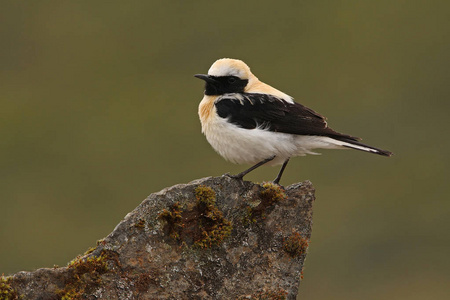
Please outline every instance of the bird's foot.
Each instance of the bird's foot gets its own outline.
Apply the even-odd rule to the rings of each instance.
[[[227,173],[223,175],[237,180],[241,180],[242,181],[245,174],[240,173],[235,175],[229,174],[231,173]]]
[[[272,182],[272,183],[277,185],[280,186],[282,185],[279,184],[280,178],[276,177],[278,178],[275,178]]]

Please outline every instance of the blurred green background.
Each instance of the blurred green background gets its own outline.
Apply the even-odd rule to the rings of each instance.
[[[448,1],[376,1],[228,1],[224,2],[188,1],[1,1],[0,17],[0,274],[64,264],[113,230],[116,224],[148,195],[165,187],[207,176],[239,172],[248,166],[231,165],[215,153],[200,132],[197,110],[204,84],[192,75],[205,72],[216,59],[224,57],[241,58],[260,79],[293,96],[298,101],[327,116],[330,126],[337,131],[363,137],[365,143],[393,151],[396,155],[390,159],[357,151],[321,151],[323,155],[292,159],[281,182],[285,185],[308,179],[317,187],[313,234],[299,296],[304,299],[443,299],[449,293],[450,245],[449,159],[450,57],[450,5]],[[279,168],[264,167],[246,178],[256,181],[273,180]]]

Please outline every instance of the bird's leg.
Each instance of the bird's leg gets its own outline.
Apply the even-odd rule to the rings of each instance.
[[[243,180],[242,179],[245,175],[259,167],[272,160],[277,156],[275,155],[272,156],[258,163],[246,170],[240,173],[235,175],[231,175],[227,174],[226,175],[232,178],[239,179]]]
[[[288,163],[290,158],[289,158],[287,159],[286,159],[281,168],[277,176],[274,180],[273,183],[277,184],[278,185],[282,175]]]

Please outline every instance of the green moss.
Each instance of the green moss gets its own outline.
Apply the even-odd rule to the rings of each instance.
[[[244,210],[244,214],[242,218],[242,222],[244,226],[246,226],[256,222],[257,220],[254,213],[254,208],[249,205],[244,205],[246,206],[242,209]]]
[[[260,196],[263,203],[264,202],[268,205],[272,205],[276,203],[284,200],[287,198],[283,188],[282,187],[271,182],[266,182],[268,183],[263,183],[262,187],[264,188],[262,192],[261,190]]]
[[[167,223],[167,229],[170,237],[179,241],[181,232],[184,226],[183,220],[182,213],[183,212],[179,203],[180,202],[176,202],[167,209],[165,209],[161,212],[159,214],[159,218],[165,220]]]
[[[206,206],[211,205],[215,205],[216,199],[216,193],[209,187],[205,187],[207,186],[200,185],[195,189],[194,193],[197,200],[197,205],[201,206],[205,205]]]
[[[222,211],[220,211],[216,205],[216,194],[211,188],[204,186],[200,186],[195,189],[195,194],[197,201],[197,208],[200,214],[198,217],[199,220],[198,225],[201,231],[201,235],[199,239],[195,240],[194,244],[201,248],[210,248],[214,246],[219,245],[231,234],[232,228],[231,222],[224,217]]]
[[[286,300],[287,298],[288,292],[280,288],[275,288],[277,289],[273,289],[265,290],[255,293],[250,296],[250,298],[247,296],[242,296],[237,299],[240,300],[248,299],[255,300]]]
[[[85,299],[87,288],[95,287],[101,285],[101,275],[109,271],[108,266],[108,259],[110,259],[109,251],[103,250],[99,256],[91,256],[86,258],[79,256],[73,260],[68,264],[68,268],[70,276],[66,283],[65,288],[57,292],[62,300],[72,300]]]
[[[84,273],[92,271],[101,273],[105,273],[107,270],[107,258],[105,253],[103,253],[99,256],[92,256],[85,258],[81,257],[83,256],[78,256],[68,264],[68,268],[73,270],[77,273]]]
[[[210,248],[219,245],[230,235],[232,230],[232,226],[231,222],[223,218],[222,212],[219,211],[219,213],[214,213],[216,216],[215,224],[209,227],[202,225],[201,239],[195,241],[195,245],[201,248]]]
[[[9,278],[2,275],[1,277],[0,275],[0,300],[11,300],[22,299],[22,298],[18,293],[9,283]]]
[[[285,240],[283,245],[283,249],[293,257],[297,257],[305,253],[309,245],[309,241],[301,236],[300,233],[296,232],[292,232],[292,234],[286,239]]]
[[[256,204],[251,205],[247,204],[243,206],[244,214],[241,222],[245,225],[249,225],[256,222],[259,219],[265,219],[268,212],[272,209],[274,204],[287,199],[286,195],[282,187],[271,182],[267,182],[262,184],[262,189],[259,194],[259,198]]]
[[[188,245],[203,248],[208,248],[219,245],[229,236],[232,230],[232,225],[230,221],[224,218],[223,214],[216,205],[216,194],[211,188],[204,186],[198,186],[194,191],[194,195],[196,199],[195,204],[189,205],[184,210],[178,202],[172,205],[167,209],[163,209],[159,214],[159,219],[165,220],[164,230],[169,237],[175,240],[182,245]]]
[[[96,248],[94,247],[89,247],[85,253],[82,255],[84,256],[89,254],[93,252]]]

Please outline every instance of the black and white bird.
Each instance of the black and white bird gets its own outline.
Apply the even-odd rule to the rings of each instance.
[[[273,182],[278,184],[285,168],[290,158],[296,156],[303,156],[307,154],[317,154],[312,149],[341,149],[350,148],[390,157],[391,152],[366,145],[360,142],[360,138],[336,132],[327,126],[326,118],[301,104],[294,102],[292,97],[260,81],[243,61],[235,59],[224,58],[216,61],[210,68],[207,75],[201,74],[194,75],[206,82],[204,96],[200,103],[198,111],[202,127],[202,131],[213,148],[228,161],[239,164],[256,164],[250,168],[232,177],[241,179],[251,171],[264,164],[271,165],[282,165],[278,175]]]

